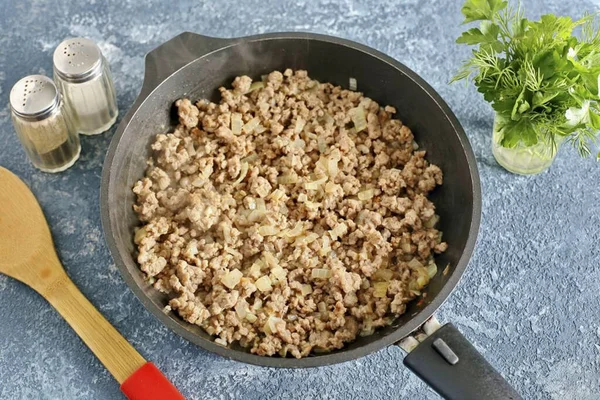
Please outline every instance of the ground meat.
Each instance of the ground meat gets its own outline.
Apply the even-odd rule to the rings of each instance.
[[[310,79],[305,71],[274,71],[256,83],[246,76],[236,77],[230,89],[220,88],[221,102],[177,100],[179,124],[171,133],[156,135],[146,175],[132,188],[138,199],[133,207],[143,225],[134,232],[140,267],[154,287],[171,298],[164,311],[172,311],[191,324],[200,325],[223,346],[236,341],[256,354],[303,357],[315,350],[321,352],[335,349],[390,322],[406,310],[406,304],[419,295],[428,282],[433,256],[447,249],[436,227],[435,207],[426,195],[443,181],[442,170],[426,161],[424,151],[416,151],[412,131],[393,116],[397,110],[390,106],[383,107],[361,94]],[[367,124],[357,133],[349,110],[362,108]]]

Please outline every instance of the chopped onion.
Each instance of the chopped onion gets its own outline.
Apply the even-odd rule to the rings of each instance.
[[[284,321],[280,318],[278,318],[270,315],[266,323],[263,330],[268,334],[272,334],[276,332],[277,332],[277,325],[278,323]]]
[[[286,270],[284,270],[281,266],[277,266],[271,270],[271,274],[275,279],[277,281],[285,281],[287,274]]]
[[[364,110],[361,106],[357,107],[349,110],[349,113],[354,124],[354,127],[357,133],[367,128],[367,123]]]
[[[306,123],[306,121],[300,117],[298,117],[296,121],[296,125],[294,129],[294,131],[297,135],[298,134],[303,130]]]
[[[427,268],[423,267],[419,267],[414,269],[416,273],[416,277],[412,278],[414,279],[409,282],[409,289],[412,290],[418,291],[425,287],[429,282],[430,280]]]
[[[232,290],[240,281],[243,275],[242,272],[237,269],[235,269],[227,273],[221,278],[221,282],[227,287]]]
[[[265,262],[265,263],[267,266],[272,268],[278,266],[278,261],[273,254],[268,251],[263,251],[263,254],[262,252]]]
[[[370,324],[365,323],[361,329],[360,333],[359,331],[359,336],[363,337],[372,335],[374,332],[375,328]]]
[[[231,118],[231,130],[233,134],[238,135],[241,133],[243,125],[242,115],[239,113],[232,113]]]
[[[437,224],[439,220],[439,216],[437,215],[433,215],[429,220],[425,221],[424,226],[427,228],[432,228]]]
[[[319,248],[319,255],[321,256],[325,256],[330,253],[331,249],[330,244],[330,237],[326,235],[325,235],[321,238],[322,242],[322,246],[320,250]]]
[[[252,323],[256,322],[257,318],[257,316],[255,314],[248,312],[245,318],[251,323]]]
[[[297,201],[301,203],[306,202],[308,198],[306,193],[300,193],[297,198]]]
[[[305,141],[302,139],[297,139],[291,143],[291,147],[301,149],[305,149],[306,145]]]
[[[331,181],[329,181],[325,186],[325,192],[328,193],[333,193],[336,189],[338,185],[334,183]]]
[[[276,227],[269,225],[263,225],[258,228],[258,233],[263,236],[271,236],[276,235],[279,231]]]
[[[263,305],[263,301],[260,299],[256,299],[252,307],[253,310],[257,311],[261,309],[262,309]]]
[[[196,187],[200,187],[203,186],[206,181],[206,180],[200,177],[197,177],[191,182],[192,186]]]
[[[417,284],[419,288],[420,289],[424,288],[429,282],[429,276],[427,272],[427,270],[425,270],[425,274],[420,274],[416,281]]]
[[[428,265],[427,269],[428,275],[430,279],[434,277],[437,273],[438,269],[436,264],[433,262],[432,262]]]
[[[256,90],[264,87],[264,82],[260,81],[256,81],[251,84],[249,90],[244,94],[248,94]]]
[[[253,263],[248,272],[249,275],[254,278],[261,276],[262,262],[261,260],[258,260],[254,263]]]
[[[320,206],[322,204],[310,201],[306,201],[305,204],[306,207],[311,210],[317,210]]]
[[[448,273],[450,268],[450,264],[448,263],[442,272],[442,273],[445,277]]]
[[[299,181],[299,177],[294,173],[283,175],[282,175],[277,178],[278,183],[284,185],[297,183]]]
[[[319,235],[313,232],[311,232],[306,235],[302,236],[299,236],[296,240],[294,244],[297,245],[302,245],[306,244],[307,245],[311,243],[319,237]]]
[[[311,277],[314,279],[327,279],[331,277],[331,269],[315,268],[311,270]]]
[[[313,291],[312,286],[309,284],[302,284],[301,288],[301,292],[303,296],[305,296],[312,293]]]
[[[258,198],[254,201],[256,201],[256,210],[261,211],[266,211],[266,206],[265,202],[263,198]]]
[[[325,138],[321,136],[320,135],[317,139],[317,144],[319,152],[323,154],[324,153],[326,152],[327,148],[327,146]]]
[[[331,152],[329,156],[329,159],[337,161],[340,161],[341,159],[341,153],[339,149],[338,148],[334,148]]]
[[[357,150],[364,154],[368,154],[370,152],[369,148],[365,145],[363,144],[361,144],[356,146]]]
[[[325,124],[327,125],[331,125],[335,124],[335,120],[329,113],[325,113],[324,120]]]
[[[381,298],[386,297],[389,284],[389,282],[375,282],[373,285],[374,289],[373,296],[379,298]]]
[[[255,132],[260,134],[261,133],[265,132],[268,129],[261,124],[259,124],[254,130]]]
[[[242,319],[246,317],[248,313],[248,304],[245,299],[239,299],[235,306],[235,310],[238,316],[238,317]]]
[[[275,189],[271,194],[269,197],[273,200],[277,201],[282,199],[285,195],[285,193],[283,190],[279,189]]]
[[[317,304],[317,305],[319,312],[323,314],[327,313],[327,304],[324,302],[322,301]]]
[[[326,176],[324,177],[323,177],[314,181],[308,182],[307,181],[304,185],[307,190],[317,190],[321,185],[327,181],[328,177]]]
[[[317,135],[315,133],[309,132],[304,132],[305,136],[309,139],[317,139]]]
[[[228,253],[241,259],[243,256],[241,253],[234,249],[227,247],[225,247],[224,250]],[[231,237],[229,234],[229,241]]]
[[[338,166],[338,161],[333,159],[328,159],[327,166],[327,172],[329,176],[329,177],[334,178],[336,177],[339,171]]]
[[[259,221],[263,219],[266,214],[266,211],[262,210],[253,210],[248,216],[248,218],[247,218],[249,222],[254,223]]]
[[[410,241],[406,240],[402,241],[400,246],[402,251],[405,253],[409,254],[410,253],[412,249]]]
[[[147,232],[145,225],[144,227],[139,228],[135,233],[134,240],[135,244],[139,244],[144,237],[146,236]]]
[[[234,186],[242,182],[242,181],[246,176],[248,172],[248,164],[249,163],[245,162],[241,164],[241,168],[240,173],[238,177],[233,183]]]
[[[389,281],[392,279],[393,275],[393,271],[388,269],[378,269],[373,275],[373,279],[378,280],[385,281]]]
[[[419,149],[419,146],[417,142],[413,140],[412,143],[413,150],[415,150],[415,151]]]
[[[245,162],[249,164],[257,160],[258,160],[259,157],[257,153],[252,153],[250,154],[244,158],[243,157],[240,161],[243,163]]]
[[[365,189],[367,190],[360,191],[357,195],[359,200],[364,201],[366,201],[372,199],[374,196],[374,189]]]
[[[348,226],[344,223],[340,223],[335,227],[331,230],[328,231],[330,235],[333,240],[337,240],[339,236],[340,237],[344,236],[348,231]]]
[[[300,222],[297,222],[293,229],[289,230],[286,231],[285,234],[287,237],[296,237],[303,233],[304,229],[303,227],[303,223],[299,221]]]
[[[312,232],[310,233],[309,233],[305,236],[306,240],[307,243],[311,243],[318,238],[319,238],[319,235],[317,233],[313,232]]]
[[[272,290],[272,286],[271,281],[269,277],[265,275],[266,276],[263,276],[257,280],[256,280],[255,284],[258,290],[262,292],[266,292]]]
[[[252,133],[257,126],[259,125],[260,121],[261,120],[257,117],[254,117],[243,126],[243,128],[242,128],[245,133]]]
[[[408,262],[408,266],[412,269],[416,269],[417,270],[421,268],[423,268],[423,264],[416,259],[417,258],[413,258]]]

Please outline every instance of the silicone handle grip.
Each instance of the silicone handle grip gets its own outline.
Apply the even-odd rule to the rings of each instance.
[[[122,383],[121,390],[129,400],[186,400],[183,396],[173,385],[160,371],[153,363],[147,362]]]
[[[450,400],[521,400],[522,398],[508,383],[482,356],[458,330],[451,324],[446,324],[427,338],[405,357],[404,364],[439,394],[444,398]]]

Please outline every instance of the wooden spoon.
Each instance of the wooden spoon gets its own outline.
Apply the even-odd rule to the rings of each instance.
[[[153,364],[145,360],[118,332],[81,293],[67,275],[61,264],[55,251],[50,231],[40,206],[31,191],[19,178],[9,171],[0,166],[0,272],[18,280],[29,286],[45,298],[63,317],[121,385],[121,389],[130,400],[180,400],[184,398]]]

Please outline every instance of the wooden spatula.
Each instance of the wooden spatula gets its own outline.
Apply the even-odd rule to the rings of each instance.
[[[38,202],[27,186],[16,176],[0,166],[0,272],[18,280],[31,287],[46,299],[63,317],[121,385],[121,389],[130,400],[180,400],[184,398],[177,390],[152,363],[148,362],[136,351],[81,293],[67,275],[61,264],[55,251],[49,228]]]

